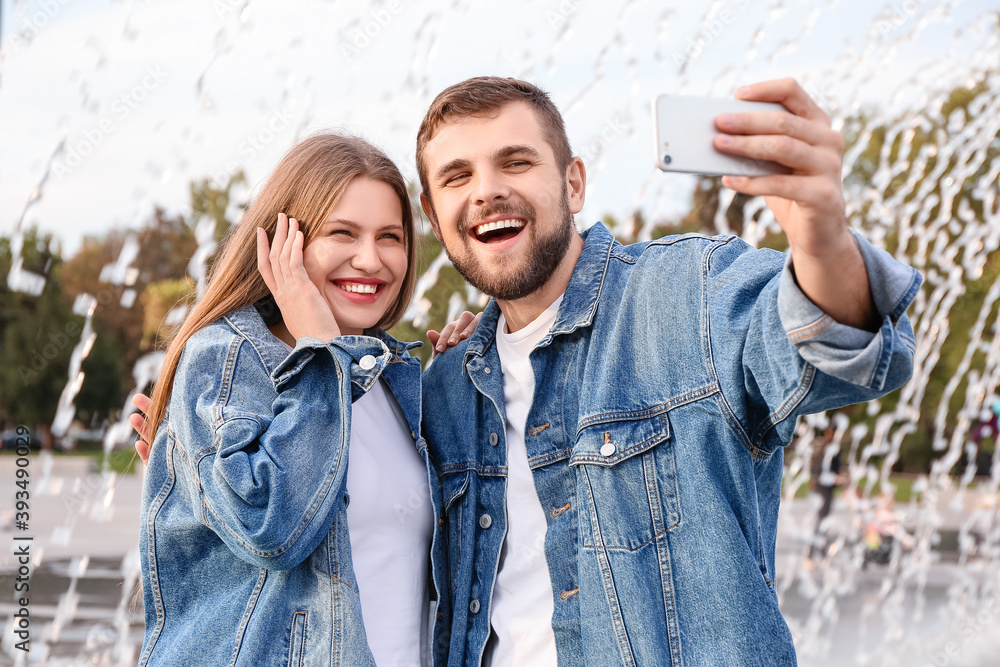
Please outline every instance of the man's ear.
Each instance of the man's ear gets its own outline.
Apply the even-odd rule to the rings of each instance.
[[[443,243],[439,224],[434,207],[429,197],[422,192],[420,195],[420,202],[422,210],[430,221],[436,238]]]
[[[574,156],[571,161],[566,170],[567,187],[567,194],[571,213],[575,214],[580,212],[583,207],[585,199],[586,181],[586,169],[581,157]]]

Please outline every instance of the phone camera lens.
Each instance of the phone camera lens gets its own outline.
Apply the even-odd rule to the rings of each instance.
[[[672,158],[669,154],[665,154],[663,158],[663,163],[668,165],[672,162]]]

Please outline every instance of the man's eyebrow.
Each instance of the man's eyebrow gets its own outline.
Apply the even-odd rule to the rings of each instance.
[[[496,161],[516,155],[524,155],[529,156],[535,159],[540,159],[541,155],[538,150],[529,145],[510,145],[499,148],[490,155],[490,161]],[[457,158],[445,164],[436,171],[435,178],[439,179],[451,172],[469,168],[472,164],[471,161],[465,158]]]
[[[471,163],[468,159],[462,158],[457,158],[445,164],[436,171],[435,178],[438,179],[451,172],[470,167]]]
[[[495,151],[491,157],[493,161],[499,160],[505,158],[515,155],[527,155],[537,159],[541,158],[541,154],[533,147],[529,145],[513,145],[509,146],[505,146]]]

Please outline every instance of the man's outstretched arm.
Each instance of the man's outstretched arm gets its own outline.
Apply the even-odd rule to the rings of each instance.
[[[789,174],[748,177],[725,176],[724,185],[744,194],[763,196],[788,238],[796,282],[801,290],[813,303],[837,322],[860,329],[876,331],[881,323],[871,293],[863,256],[847,225],[842,183],[843,137],[831,128],[830,120],[794,79],[782,79],[755,84],[738,89],[735,94],[739,99],[781,103],[789,112],[761,112],[723,115],[716,119],[716,125],[722,133],[715,138],[715,146],[721,151],[779,163],[789,168]]]

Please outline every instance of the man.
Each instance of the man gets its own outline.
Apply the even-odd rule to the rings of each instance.
[[[854,236],[846,225],[841,180],[843,141],[826,116],[793,80],[769,81],[736,91],[742,99],[783,103],[789,113],[755,113],[719,117],[716,148],[752,159],[770,159],[789,167],[790,175],[723,179],[726,187],[764,197],[789,239],[790,255],[752,249],[736,238],[689,235],[622,247],[600,223],[580,236],[572,219],[585,203],[586,167],[569,149],[561,117],[544,92],[522,81],[485,77],[461,82],[438,95],[421,125],[416,146],[422,206],[457,269],[475,286],[493,297],[475,334],[436,360],[422,380],[424,432],[441,474],[450,562],[451,626],[436,629],[436,658],[450,665],[737,665],[792,665],[796,659],[790,634],[777,606],[774,556],[783,446],[789,442],[797,415],[873,399],[904,384],[912,370],[913,336],[904,312],[919,287],[920,275]]]

